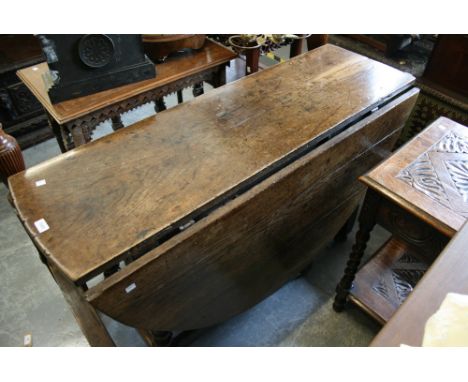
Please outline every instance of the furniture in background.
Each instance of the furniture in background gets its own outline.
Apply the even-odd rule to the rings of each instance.
[[[202,34],[147,34],[142,36],[143,45],[145,52],[154,63],[159,63],[164,61],[164,59],[172,53],[185,49],[201,49],[205,42],[206,36]]]
[[[305,39],[307,46],[307,50],[309,51],[318,47],[324,45],[328,43],[328,34],[312,34],[304,39],[297,39],[292,42],[290,46],[290,56],[291,58],[296,56],[302,54],[303,50],[303,44]]]
[[[320,46],[327,44],[328,40],[328,35],[322,34],[318,34],[314,35],[311,35],[305,38],[293,40],[290,46],[290,58],[294,57],[302,53],[304,41],[304,39],[307,43],[307,50],[310,51]],[[245,51],[246,63],[246,75],[254,73],[258,71],[260,67],[259,61],[261,52],[259,48],[255,49],[248,49]]]
[[[137,34],[42,34],[38,36],[42,46],[49,70],[43,76],[49,98],[53,104],[97,93],[105,90],[154,78],[156,74],[153,62],[149,60],[144,51],[141,35]]]
[[[463,125],[468,125],[468,35],[439,35],[437,39],[423,76],[417,79],[417,83],[421,90],[418,101],[404,129],[398,144],[399,145],[409,140],[437,118],[442,115]]]
[[[99,312],[139,330],[151,345],[163,338],[169,343],[172,334],[212,326],[248,309],[272,293],[308,266],[314,256],[330,242],[359,204],[365,189],[356,179],[389,154],[417,98],[418,89],[412,87],[415,77],[333,45],[326,45],[291,60],[221,87],[199,97],[57,157],[9,178],[11,200],[20,220],[71,306],[81,328],[91,345],[114,345],[99,316]],[[36,187],[35,180],[47,181],[46,186]]]
[[[451,237],[461,228],[468,216],[468,128],[446,118],[441,117],[377,167],[359,179],[368,188],[359,218],[359,229],[343,277],[338,285],[334,306],[335,310],[342,311],[348,298],[364,309],[381,323],[387,322],[413,289],[426,270],[443,249]],[[376,223],[393,233],[391,239],[357,272],[371,232]]]
[[[0,35],[0,122],[7,133],[15,137],[19,144],[24,149],[47,139],[51,138],[53,134],[48,125],[47,117],[41,105],[27,88],[16,76],[16,70],[44,61],[44,57],[38,39],[33,35],[20,35],[8,34],[6,35]]]
[[[201,82],[205,81],[216,87],[225,84],[225,68],[236,55],[230,50],[219,44],[207,40],[203,49],[172,56],[166,62],[156,65],[157,74],[156,78],[135,83],[66,101],[53,105],[50,101],[43,81],[42,76],[48,69],[46,62],[18,71],[18,76],[31,91],[47,111],[52,128],[62,152],[66,151],[91,141],[93,131],[98,124],[111,117],[113,130],[123,127],[119,114],[154,100],[156,104],[155,111],[161,111],[165,109],[163,97],[169,94]]]
[[[392,56],[400,50],[410,45],[413,41],[413,36],[409,34],[398,34],[376,35],[352,34],[348,37],[350,37],[356,40],[367,44],[373,47],[382,52],[387,56]]]
[[[443,88],[451,92],[460,94],[461,96],[468,97],[468,36],[464,35],[439,35],[437,39],[429,61],[424,72],[423,79],[426,83]]]
[[[163,63],[170,55],[185,49],[202,49],[206,40],[206,35],[202,34],[148,34],[146,35],[142,35],[143,45],[146,54],[152,59],[154,63]],[[193,94],[196,96],[203,94],[203,82],[193,84]],[[180,104],[183,100],[182,90],[177,90],[177,97],[178,101]]]
[[[427,321],[439,308],[448,293],[468,294],[468,280],[467,276],[468,262],[467,250],[468,246],[468,224],[466,224],[461,229],[451,240],[447,246],[416,286],[414,290],[374,339],[370,345],[374,347],[409,345],[410,346],[421,346]]]
[[[8,186],[7,181],[8,177],[21,171],[25,169],[24,159],[20,148],[16,140],[11,136],[7,134],[3,131],[2,125],[0,122],[0,179],[4,184]]]
[[[284,37],[282,41],[273,43],[270,35],[264,35],[266,40],[262,43],[254,40],[245,42],[238,38],[243,35],[220,34],[216,35],[209,35],[210,38],[215,40],[226,46],[233,48],[245,57],[245,76],[256,72],[260,69],[266,68],[260,64],[260,57],[263,52],[280,62],[282,61],[273,54],[274,49],[290,44],[290,58],[294,57],[302,53],[304,40],[307,41],[307,47],[309,51],[318,47],[324,45],[328,42],[328,35],[304,35],[300,34],[296,36],[301,38],[286,38],[285,35],[279,35]],[[262,36],[260,35],[244,35],[245,36]]]

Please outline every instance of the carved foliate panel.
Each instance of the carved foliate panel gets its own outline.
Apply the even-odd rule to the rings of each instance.
[[[432,199],[462,216],[468,217],[468,139],[450,132],[442,138],[427,151],[421,155],[412,163],[398,174],[397,178],[403,181]]]
[[[402,304],[411,292],[417,283],[423,276],[428,266],[423,262],[408,253],[404,253],[399,259],[392,264],[390,268],[383,273],[372,287],[373,291],[385,298],[389,302],[394,306],[397,307]]]

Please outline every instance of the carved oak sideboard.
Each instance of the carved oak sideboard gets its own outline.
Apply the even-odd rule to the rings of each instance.
[[[412,88],[413,76],[332,45],[326,45],[291,60],[216,89],[200,97],[10,177],[11,199],[20,219],[70,304],[83,331],[91,345],[114,345],[100,318],[100,312],[138,329],[150,343],[157,338],[155,333],[183,331],[211,326],[244,311],[272,293],[307,266],[315,254],[330,241],[357,207],[365,189],[356,179],[388,155],[417,98],[418,89]],[[35,181],[46,179],[46,185],[36,188]]]

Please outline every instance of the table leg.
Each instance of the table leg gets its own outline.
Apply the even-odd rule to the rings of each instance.
[[[158,113],[162,111],[166,110],[166,106],[163,98],[161,98],[156,100],[155,101],[155,109],[156,113]]]
[[[184,103],[183,102],[183,95],[182,90],[177,90],[177,96],[178,104]]]
[[[336,288],[336,294],[333,306],[334,310],[338,312],[343,311],[350,290],[365,250],[372,230],[376,223],[376,219],[378,206],[380,200],[380,196],[371,190],[368,190],[365,198],[359,218],[359,229],[356,235],[355,244],[354,244],[343,276]]]
[[[87,139],[83,130],[80,126],[73,126],[71,129],[71,133],[75,147],[77,147],[85,144],[91,140]]]
[[[197,97],[204,94],[203,82],[202,82],[195,84],[193,87],[193,96],[196,97]]]
[[[55,120],[49,113],[47,113],[47,117],[49,122],[49,124],[56,138],[58,144],[62,153],[66,153],[67,149],[64,137],[64,133],[63,129]]]
[[[48,267],[56,282],[62,291],[64,296],[71,308],[80,328],[91,346],[103,346],[107,347],[116,346],[99,316],[96,310],[88,303],[79,287],[75,285],[63,276],[60,271],[50,264],[49,263]]]
[[[217,88],[225,84],[226,82],[226,65],[221,65],[223,66],[220,66],[217,72],[213,74],[213,87]]]
[[[121,116],[119,115],[116,116],[111,118],[112,124],[112,128],[115,132],[116,131],[124,127],[123,122],[122,124]]]
[[[138,331],[143,338],[146,343],[150,346],[159,347],[165,347],[170,346],[171,342],[172,342],[173,336],[172,332],[166,331],[156,331],[144,329],[139,329]]]

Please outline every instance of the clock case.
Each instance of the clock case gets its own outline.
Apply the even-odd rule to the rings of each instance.
[[[112,88],[156,77],[155,66],[144,53],[141,35],[110,35],[99,34],[77,35],[60,35],[44,34],[38,35],[49,67],[49,71],[44,78],[50,100],[54,104],[67,100],[88,95]]]

